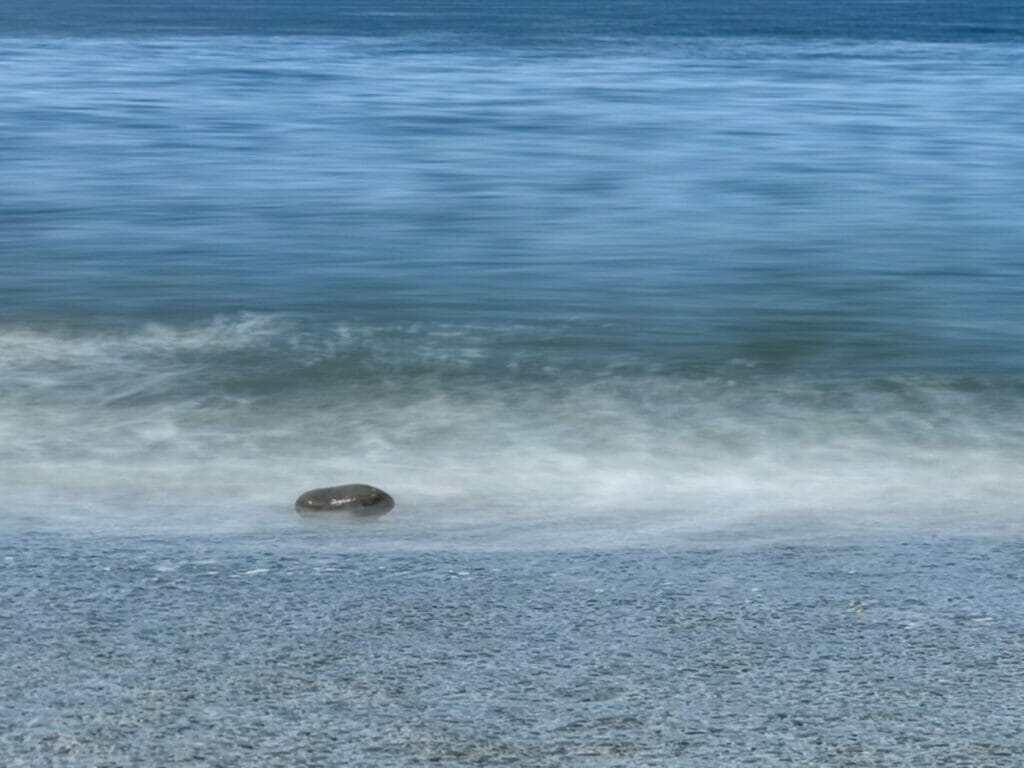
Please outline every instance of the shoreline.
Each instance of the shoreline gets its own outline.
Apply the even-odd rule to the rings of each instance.
[[[1018,641],[1024,628],[1018,573],[1024,541],[940,539],[834,546],[768,546],[734,549],[541,552],[352,552],[276,549],[269,543],[198,548],[190,540],[136,541],[35,536],[20,549],[3,546],[5,636],[0,756],[9,765],[58,759],[65,766],[106,765],[286,765],[343,762],[362,765],[564,764],[566,758],[589,765],[731,765],[756,754],[763,765],[971,764],[988,765],[1024,747],[1015,716],[1024,709]]]

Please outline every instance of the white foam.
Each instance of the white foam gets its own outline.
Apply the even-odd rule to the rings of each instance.
[[[5,517],[47,527],[195,533],[304,530],[290,504],[308,487],[361,481],[388,489],[399,503],[380,528],[355,528],[370,539],[519,547],[561,545],[655,543],[705,535],[824,535],[912,527],[946,531],[1021,532],[1024,441],[1017,402],[946,382],[903,379],[896,385],[821,384],[767,379],[687,379],[641,375],[515,382],[497,376],[464,382],[353,388],[348,381],[309,392],[285,389],[262,399],[224,392],[216,378],[205,389],[193,383],[224,350],[280,348],[301,339],[285,320],[247,317],[180,331],[148,325],[135,334],[78,336],[15,330],[0,334],[0,362],[8,396],[0,404],[0,507]],[[134,386],[148,391],[142,399],[109,397]],[[168,353],[169,348],[198,353],[195,358]]]

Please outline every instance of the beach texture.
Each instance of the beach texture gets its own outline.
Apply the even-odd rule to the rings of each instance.
[[[735,546],[715,549],[546,552],[336,552],[326,543],[268,547],[265,541],[102,540],[24,536],[3,544],[0,761],[7,766],[289,766],[344,765],[843,766],[1007,766],[1021,755],[1024,608],[1019,598],[1022,545],[991,540],[889,540],[826,546]]]

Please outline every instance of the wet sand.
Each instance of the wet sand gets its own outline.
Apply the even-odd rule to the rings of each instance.
[[[0,658],[0,762],[7,766],[414,765],[762,766],[1005,765],[1024,750],[1019,724],[1024,708],[1024,604],[1019,595],[1024,542],[989,539],[893,539],[835,544],[554,552],[337,551],[328,544],[294,546],[247,536],[223,539],[82,537],[20,533],[6,539],[0,553]]]

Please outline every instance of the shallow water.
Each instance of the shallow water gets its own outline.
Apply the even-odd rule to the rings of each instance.
[[[347,482],[375,483],[395,496],[398,506],[380,525],[390,543],[433,541],[448,547],[562,548],[602,543],[687,544],[696,536],[801,539],[873,530],[1020,533],[1019,499],[1024,495],[1021,384],[1015,376],[939,373],[813,376],[767,371],[750,361],[734,360],[715,367],[673,371],[634,361],[616,362],[541,329],[312,327],[273,317],[257,315],[182,328],[151,323],[138,330],[44,332],[26,327],[8,331],[0,342],[3,482],[0,491],[5,527],[129,534],[293,531],[298,523],[290,505],[307,488]]]

